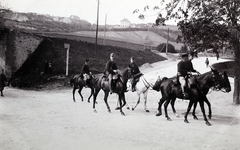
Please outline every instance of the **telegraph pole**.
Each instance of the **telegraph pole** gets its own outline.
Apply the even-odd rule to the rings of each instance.
[[[168,34],[167,39],[166,50],[166,54],[168,54],[168,47],[169,35],[169,27],[168,30]]]
[[[97,0],[97,19],[96,32],[95,45],[95,55],[97,52],[97,45],[98,33],[98,29],[99,15],[99,1],[101,0]]]
[[[107,14],[105,14],[105,22],[104,35],[104,41],[103,43],[105,46],[106,42],[106,28],[107,18]]]

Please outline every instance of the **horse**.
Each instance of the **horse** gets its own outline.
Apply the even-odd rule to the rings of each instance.
[[[125,115],[122,109],[126,104],[125,95],[124,93],[126,89],[126,84],[128,80],[129,74],[128,68],[122,72],[117,75],[118,76],[117,79],[113,80],[113,93],[116,93],[118,96],[118,100],[120,105],[119,109],[121,114],[124,115]],[[110,112],[111,114],[111,111],[109,106],[107,100],[110,90],[109,83],[107,75],[103,74],[101,74],[95,78],[95,82],[93,98],[93,108],[94,112],[97,112],[95,106],[96,99],[98,94],[101,89],[104,91],[104,101],[107,107],[109,113]],[[123,105],[122,103],[123,101]]]
[[[83,101],[83,97],[81,93],[81,92],[84,86],[85,87],[89,88],[91,89],[91,93],[89,97],[88,96],[88,101],[90,104],[90,99],[92,96],[94,92],[94,77],[92,76],[89,80],[89,85],[86,85],[86,83],[82,76],[79,74],[74,76],[70,79],[70,84],[73,88],[73,92],[72,90],[73,96],[73,102],[76,102],[75,97],[75,93],[76,89],[79,89],[78,92],[80,96],[82,101]]]
[[[176,98],[178,98],[190,100],[187,110],[186,114],[184,116],[184,121],[185,123],[189,123],[188,119],[187,118],[188,114],[191,109],[191,108],[194,103],[194,110],[193,115],[194,119],[198,119],[197,118],[195,114],[195,110],[198,102],[200,103],[201,110],[206,124],[209,126],[211,125],[206,116],[204,106],[204,102],[208,103],[209,109],[209,116],[211,116],[211,106],[206,96],[209,90],[209,89],[213,87],[215,89],[220,90],[224,88],[226,92],[230,92],[231,88],[226,72],[224,72],[224,77],[222,77],[221,73],[220,75],[218,71],[211,68],[211,71],[205,73],[198,76],[193,76],[188,79],[188,83],[189,89],[188,88],[189,96],[186,98],[184,98],[182,92],[180,85],[177,79],[177,77],[167,78],[166,77],[156,82],[153,89],[159,91],[161,91],[162,97],[159,102],[158,111],[159,112],[155,115],[158,116],[162,115],[161,108],[162,104],[164,103],[165,116],[167,120],[171,121],[171,118],[168,116],[167,109],[168,104],[171,102],[172,109],[175,115],[176,111],[174,105]]]
[[[137,102],[135,106],[131,108],[133,109],[131,110],[135,110],[137,106],[140,102],[141,93],[142,95],[143,93],[144,103],[144,109],[146,112],[150,112],[147,108],[147,98],[149,89],[151,89],[152,88],[155,81],[156,80],[151,79],[150,77],[143,74],[141,74],[141,75],[137,80],[137,82],[135,86],[136,91],[137,95],[138,99],[137,97]],[[132,74],[129,75],[132,76]]]

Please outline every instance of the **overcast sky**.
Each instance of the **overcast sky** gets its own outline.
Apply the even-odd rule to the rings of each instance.
[[[40,14],[47,14],[55,16],[70,17],[71,15],[75,15],[91,23],[96,23],[97,13],[97,0],[1,0],[3,5],[7,6],[9,8],[14,11],[21,12],[34,12]],[[151,10],[154,6],[159,6],[161,0],[100,0],[99,15],[99,24],[105,24],[105,17],[107,13],[107,24],[119,24],[122,19],[126,18],[132,23],[147,23],[151,22],[154,23],[157,16],[158,11],[149,11],[147,15],[145,20],[138,19],[138,14],[133,14],[134,9],[138,9],[143,10],[144,6],[149,5]],[[166,23],[169,24],[176,24],[174,21]]]

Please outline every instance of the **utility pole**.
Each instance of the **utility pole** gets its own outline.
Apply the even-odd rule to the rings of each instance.
[[[168,34],[167,39],[166,50],[166,54],[168,54],[168,47],[169,35],[169,27],[168,30]]]
[[[107,17],[107,13],[105,16],[105,22],[104,35],[104,41],[103,43],[105,46],[106,42],[106,27]]]
[[[97,4],[97,19],[96,32],[95,45],[95,55],[97,52],[97,45],[98,33],[98,29],[99,15],[99,1],[101,0],[96,0],[98,1]]]

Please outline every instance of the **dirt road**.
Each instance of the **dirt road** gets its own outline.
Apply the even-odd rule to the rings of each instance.
[[[180,118],[176,118],[169,107],[168,112],[173,121],[167,121],[164,115],[159,117],[155,116],[161,94],[152,90],[149,91],[147,106],[151,113],[146,113],[143,109],[143,100],[139,105],[135,111],[124,109],[126,116],[121,116],[119,111],[114,110],[116,104],[117,98],[115,94],[109,95],[109,104],[113,112],[108,114],[103,98],[103,92],[99,92],[98,101],[96,108],[98,112],[94,113],[92,107],[92,103],[87,103],[87,101],[81,102],[79,97],[76,93],[77,102],[73,104],[71,89],[46,91],[28,91],[7,87],[4,91],[5,97],[0,97],[0,149],[5,150],[66,150],[74,150],[78,149],[85,150],[94,150],[98,149],[111,150],[156,150],[175,149],[182,150],[191,149],[208,150],[217,149],[236,150],[240,148],[239,140],[240,134],[240,107],[232,104],[232,100],[233,90],[229,93],[225,93],[213,91],[208,96],[212,106],[213,116],[210,122],[212,126],[205,125],[199,106],[196,113],[200,120],[195,120],[189,115],[189,124],[184,123],[183,116],[189,102],[177,98],[176,105],[177,112],[180,114]],[[169,60],[164,62],[160,62],[153,64],[149,68],[143,67],[139,68],[146,74],[151,75],[174,76],[176,72],[176,61]],[[201,72],[207,71],[210,68],[204,68],[200,63],[204,64],[204,58],[198,58],[193,61],[195,68]],[[125,95],[129,106],[135,104],[136,97],[136,93],[129,92]],[[83,89],[83,95],[86,101],[90,93],[90,89]],[[216,58],[210,58],[210,62],[214,62]],[[232,87],[233,88],[233,79],[230,79]]]

